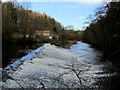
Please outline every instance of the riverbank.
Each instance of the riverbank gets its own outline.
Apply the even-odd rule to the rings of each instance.
[[[68,48],[72,45],[77,43],[77,41],[75,40],[70,40],[64,41],[58,40],[54,40],[50,42],[53,46],[54,45],[65,48]]]
[[[4,44],[8,44],[6,43],[10,44],[9,43],[11,44],[13,43],[20,44],[30,44],[43,43],[51,43],[51,44],[65,48],[69,48],[69,46],[70,46],[77,43],[77,40],[60,40],[50,39],[47,37],[43,37],[39,38],[35,38],[37,39],[32,38],[28,38],[24,39],[25,38],[17,39],[9,39],[9,40],[7,39],[3,39],[2,42]]]
[[[112,61],[112,63],[114,66],[114,68],[118,68],[117,69],[120,74],[120,50],[118,49],[119,50],[112,51],[112,50],[105,52],[104,53],[103,57],[105,60],[109,60],[111,63]]]

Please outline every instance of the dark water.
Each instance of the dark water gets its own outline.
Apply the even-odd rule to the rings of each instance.
[[[20,44],[22,45],[18,44],[12,43],[14,44],[3,44],[2,47],[2,67],[4,68],[5,67],[17,59],[21,58],[21,57],[26,55],[29,51],[33,50],[43,45],[41,43],[33,44]]]

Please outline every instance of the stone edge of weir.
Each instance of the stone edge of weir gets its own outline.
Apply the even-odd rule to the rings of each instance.
[[[21,65],[23,65],[21,64],[25,61],[27,61],[37,57],[37,55],[36,54],[40,52],[44,49],[44,47],[45,43],[43,46],[39,47],[36,49],[30,52],[26,55],[22,57],[19,59],[15,60],[15,62],[14,62],[11,64],[10,64],[3,69],[6,70],[12,70],[10,69],[14,70],[16,69]]]

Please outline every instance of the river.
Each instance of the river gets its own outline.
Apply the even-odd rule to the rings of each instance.
[[[94,72],[99,76],[101,77],[97,78],[96,79],[97,82],[94,84],[96,84],[101,88],[105,87],[103,88],[106,90],[117,89],[120,85],[120,76],[118,68],[115,68],[114,64],[108,60],[104,58],[103,57],[103,52],[94,48],[89,44],[81,42],[76,43],[78,44],[73,45],[70,47],[70,51],[75,53],[79,55],[84,58],[82,61],[84,63],[86,63],[92,66]],[[90,74],[89,72],[88,74]]]
[[[112,89],[112,90],[117,88],[120,86],[119,82],[120,80],[119,76],[118,69],[114,67],[114,66],[109,60],[105,60],[102,58],[103,54],[103,52],[92,47],[89,44],[78,41],[77,44],[72,45],[70,48],[71,49],[65,49],[48,44],[45,45],[43,50],[37,54],[38,56],[34,58],[36,59],[26,61],[16,70],[11,72],[10,70],[9,74],[10,76],[14,76],[23,86],[24,87],[30,87],[34,82],[34,86],[31,87],[38,87],[39,85],[39,81],[41,81],[45,84],[46,88],[50,88],[63,87],[64,89],[66,83],[68,84],[67,86],[71,88],[73,85],[73,88],[77,88],[81,85],[75,82],[80,81],[77,79],[81,79],[81,81],[86,88],[94,88],[107,90]],[[9,81],[8,82],[2,85],[5,85],[5,87],[16,87],[18,88],[16,84],[12,81],[7,80]],[[75,75],[73,75],[79,71],[80,72],[78,78]],[[59,78],[56,76],[61,76],[61,75],[63,76]],[[74,71],[75,69],[76,71],[76,72]],[[21,79],[25,78],[24,79],[24,80]],[[65,83],[64,85],[62,84]]]
[[[6,43],[2,45],[2,66],[3,68],[10,64],[16,60],[24,56],[30,51],[35,49],[43,45],[41,44],[43,43],[31,44],[22,44],[12,43],[14,44],[9,43],[9,44]]]

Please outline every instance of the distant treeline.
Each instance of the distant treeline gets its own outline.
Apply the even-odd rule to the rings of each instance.
[[[95,14],[95,18],[91,21],[91,23],[89,27],[87,27],[82,36],[83,41],[86,42],[90,43],[96,46],[105,51],[105,53],[109,55],[110,57],[118,55],[116,56],[119,56],[120,54],[120,2],[109,2],[111,3],[107,3],[105,6],[98,8]]]
[[[3,40],[9,40],[15,37],[16,38],[23,36],[25,39],[26,37],[24,36],[29,35],[31,39],[33,34],[34,36],[35,30],[47,30],[51,31],[55,30],[58,31],[62,29],[62,27],[60,23],[56,21],[55,20],[55,19],[50,17],[45,13],[42,14],[29,10],[29,3],[25,3],[21,4],[17,2],[5,2],[7,3],[2,3],[2,26]]]
[[[43,43],[46,42],[50,42],[57,45],[63,46],[70,42],[69,41],[69,40],[73,40],[76,41],[81,39],[81,35],[83,31],[75,31],[73,27],[73,26],[70,25],[65,27],[61,25],[62,24],[58,22],[53,18],[49,16],[45,13],[42,14],[37,12],[33,12],[32,10],[29,10],[30,6],[30,3],[25,2],[21,3],[17,2],[4,2],[6,3],[2,3],[2,31],[3,43],[13,42],[19,42],[21,43],[28,42],[26,43],[31,42],[29,43],[36,42],[34,43],[39,42]],[[39,37],[34,37],[36,29],[38,31],[43,30],[43,31],[47,30],[50,31],[51,34],[50,34],[53,38],[53,40],[49,40],[48,37],[43,37],[45,36]],[[54,38],[58,37],[58,39],[57,40]]]

